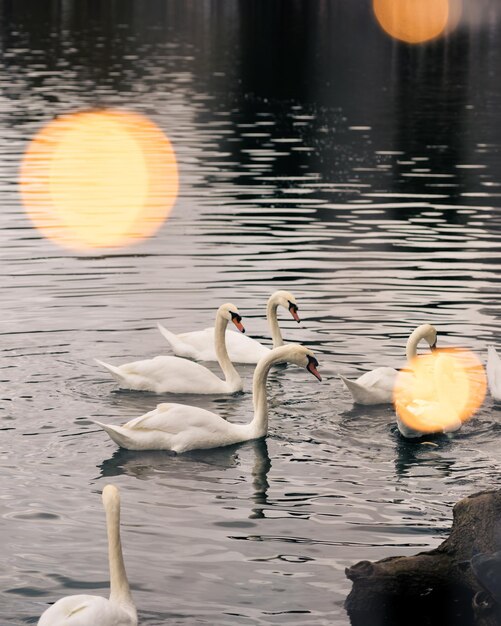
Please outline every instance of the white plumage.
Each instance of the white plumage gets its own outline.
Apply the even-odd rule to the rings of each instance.
[[[362,405],[391,404],[393,401],[393,392],[398,372],[396,369],[388,367],[381,367],[374,370],[367,372],[356,380],[350,380],[340,375],[340,377],[352,395],[354,402]],[[431,348],[435,348],[437,335],[436,330],[431,324],[424,324],[415,329],[407,341],[406,352],[407,361],[410,362],[417,354],[417,347],[420,341],[424,339]]]
[[[255,370],[253,381],[254,418],[247,424],[232,424],[216,414],[201,408],[180,404],[166,403],[160,404],[153,410],[119,427],[95,421],[119,446],[132,450],[151,450],[156,449],[169,450],[179,453],[197,449],[207,449],[225,446],[266,436],[268,428],[268,408],[266,394],[266,382],[269,371],[273,364],[281,362],[290,362],[306,368],[320,380],[316,367],[318,364],[311,351],[294,343],[271,350],[269,354],[261,359]]]
[[[496,350],[493,346],[488,346],[488,351],[487,368],[486,366],[488,384],[489,390],[492,397],[497,401],[501,401],[501,360]]]
[[[175,356],[158,356],[151,359],[132,362],[119,366],[115,366],[96,360],[98,364],[107,369],[119,384],[121,388],[159,393],[231,394],[242,390],[243,384],[240,376],[234,367],[228,355],[225,342],[226,328],[230,320],[244,333],[237,307],[229,302],[220,306],[217,312],[215,331],[213,335],[213,342],[220,366],[225,376],[224,381],[201,364]]]
[[[102,498],[106,515],[110,576],[110,595],[109,599],[97,596],[83,594],[63,597],[43,613],[38,622],[38,626],[137,626],[137,613],[131,596],[123,559],[120,536],[120,497],[118,489],[112,485],[108,485],[103,489]]]
[[[171,346],[175,354],[179,356],[202,361],[213,361],[218,360],[214,345],[215,330],[213,327],[198,331],[189,332],[176,335],[158,323],[159,330]],[[234,332],[228,332],[226,336],[226,345],[231,362],[256,364],[261,358],[269,354],[270,349],[254,339]],[[267,303],[267,319],[271,331],[274,348],[284,344],[277,318],[277,307],[281,306],[289,310],[294,319],[299,323],[298,309],[295,297],[289,292],[281,290],[273,293]]]

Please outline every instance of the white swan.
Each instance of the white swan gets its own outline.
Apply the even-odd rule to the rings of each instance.
[[[207,328],[201,331],[188,332],[177,335],[169,331],[158,323],[159,330],[171,346],[176,355],[202,361],[217,361],[217,355],[214,349],[214,328]],[[264,346],[256,340],[230,331],[226,337],[226,343],[230,359],[235,363],[247,363],[256,364],[261,358],[269,353],[270,349]],[[298,308],[295,297],[291,293],[281,290],[273,293],[270,297],[267,304],[267,319],[271,332],[274,348],[284,345],[283,339],[277,319],[277,307],[281,306],[289,310],[293,318],[299,323]]]
[[[415,427],[411,426],[403,421],[397,412],[397,426],[400,433],[406,438],[414,438],[437,433],[447,433],[457,431],[462,425],[462,421],[459,416],[457,404],[451,398],[457,391],[457,387],[454,383],[455,373],[453,362],[447,354],[438,353],[433,364],[433,373],[421,397],[414,398],[411,404],[406,405],[405,410]]]
[[[218,415],[201,408],[179,404],[160,404],[153,410],[121,426],[109,425],[93,420],[98,425],[121,447],[132,450],[151,450],[156,449],[173,451],[179,453],[197,449],[207,449],[226,446],[266,436],[268,428],[268,409],[266,393],[266,382],[269,371],[273,364],[281,362],[289,362],[306,368],[321,381],[320,376],[316,369],[318,363],[309,349],[296,344],[291,344],[274,349],[261,359],[255,369],[253,380],[253,395],[254,417],[249,424],[236,424],[228,422]]]
[[[497,352],[493,346],[488,346],[488,356],[486,370],[489,390],[492,397],[497,401],[501,401],[501,360]]]
[[[390,367],[381,367],[374,370],[367,372],[354,381],[346,378],[340,375],[341,379],[353,396],[353,401],[359,404],[368,405],[393,403],[393,391],[398,371]],[[417,346],[422,339],[426,340],[432,350],[436,348],[437,333],[435,328],[429,324],[424,324],[415,329],[411,334],[408,339],[406,347],[406,353],[407,361],[410,362],[417,354]]]
[[[60,599],[43,613],[38,622],[38,626],[137,626],[137,613],[133,603],[125,570],[120,537],[120,497],[118,489],[112,485],[107,485],[103,490],[102,497],[106,518],[108,541],[110,578],[110,595],[109,600],[100,596],[86,595],[78,595],[68,596]]]
[[[117,367],[95,360],[110,372],[117,381],[121,388],[156,392],[161,393],[231,394],[242,390],[243,386],[241,378],[229,358],[225,343],[225,333],[228,321],[232,321],[241,332],[245,332],[237,307],[229,302],[220,306],[217,312],[215,325],[214,340],[217,358],[226,379],[221,379],[208,369],[202,365],[189,360],[173,356],[159,356],[146,360],[132,362]]]

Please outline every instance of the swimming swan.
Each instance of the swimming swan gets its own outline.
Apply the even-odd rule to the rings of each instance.
[[[309,349],[297,344],[290,344],[274,349],[260,360],[255,370],[253,380],[253,395],[254,417],[249,424],[236,424],[228,422],[218,415],[201,408],[179,404],[160,404],[153,410],[120,426],[107,425],[93,419],[119,446],[131,450],[168,450],[180,453],[192,450],[216,448],[265,437],[268,430],[268,407],[266,393],[266,383],[268,374],[273,364],[281,362],[289,362],[308,369],[315,377],[322,380],[316,368],[318,363]]]
[[[497,401],[501,401],[501,360],[497,352],[493,346],[488,346],[488,356],[486,370],[489,390],[492,397]]]
[[[108,541],[110,580],[110,599],[92,595],[79,595],[67,596],[60,599],[43,613],[38,622],[38,626],[137,626],[137,614],[132,599],[124,565],[120,535],[120,496],[119,491],[114,485],[108,485],[103,489],[102,497],[106,518]]]
[[[393,402],[393,391],[398,371],[390,367],[381,367],[374,370],[367,372],[354,381],[341,376],[340,377],[352,395],[355,403],[366,405],[385,404]],[[431,324],[424,324],[415,329],[411,334],[408,339],[406,347],[406,353],[407,361],[410,362],[417,354],[417,347],[420,341],[425,339],[432,350],[436,348],[437,334],[436,330]]]
[[[160,324],[157,325],[164,338],[168,341],[176,355],[202,361],[217,361],[217,355],[214,349],[214,328],[207,328],[201,331],[189,332],[177,335],[169,331]],[[233,363],[249,363],[256,364],[261,358],[269,353],[270,349],[264,346],[256,340],[236,333],[227,333],[226,341],[229,357]],[[283,339],[277,319],[277,307],[281,306],[289,310],[293,318],[299,323],[298,308],[295,297],[291,293],[281,290],[272,294],[267,303],[267,319],[271,332],[274,348],[284,345]]]
[[[433,363],[433,375],[431,381],[431,390],[427,384],[421,397],[414,398],[411,404],[405,407],[406,413],[410,416],[413,426],[405,423],[397,412],[397,426],[400,433],[406,438],[414,438],[432,434],[454,432],[461,428],[463,422],[460,418],[455,403],[451,400],[451,396],[456,390],[454,386],[455,371],[451,364],[450,358],[445,354],[438,353]]]
[[[215,331],[213,337],[218,361],[225,377],[224,381],[202,365],[189,360],[173,356],[159,356],[146,360],[132,362],[117,367],[95,360],[110,372],[122,388],[127,389],[152,391],[158,393],[184,393],[207,394],[225,393],[231,394],[242,390],[243,386],[241,378],[229,358],[225,343],[225,333],[228,322],[232,321],[241,332],[245,332],[237,307],[229,302],[220,306],[216,314]]]

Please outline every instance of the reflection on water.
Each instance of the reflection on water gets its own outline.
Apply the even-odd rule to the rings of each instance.
[[[473,491],[498,485],[498,410],[488,397],[478,413],[457,434],[404,443],[398,436],[392,407],[354,408],[336,373],[352,378],[378,366],[401,367],[409,330],[426,321],[436,325],[442,346],[462,345],[484,358],[487,343],[496,343],[501,191],[498,112],[500,63],[498,10],[493,3],[490,13],[465,4],[468,24],[425,47],[411,47],[391,41],[376,24],[366,2],[185,2],[152,0],[140,9],[136,3],[38,3],[2,0],[0,26],[3,65],[0,69],[0,188],[3,268],[0,379],[1,488],[0,531],[4,553],[0,585],[3,624],[34,623],[51,600],[90,588],[104,595],[108,586],[102,560],[105,543],[99,499],[94,496],[109,479],[120,487],[128,506],[122,530],[128,573],[143,624],[346,624],[343,602],[349,587],[343,568],[359,560],[411,553],[438,545],[450,525],[452,503]],[[245,317],[247,333],[267,344],[266,300],[278,287],[291,290],[301,304],[302,323],[281,319],[284,337],[313,347],[326,376],[321,385],[296,368],[274,369],[269,380],[270,435],[267,441],[183,456],[119,451],[87,418],[121,423],[153,408],[160,399],[151,394],[117,392],[94,364],[93,357],[127,362],[169,350],[155,327],[158,320],[174,332],[210,326],[217,306],[232,300]],[[55,116],[97,107],[133,110],[150,118],[174,143],[180,171],[180,194],[171,216],[152,238],[114,254],[79,255],[57,248],[26,220],[15,183],[22,156],[35,133]],[[247,393],[233,398],[184,396],[175,400],[207,408],[234,422],[247,423],[252,415],[252,397]],[[253,367],[238,367],[249,390]]]

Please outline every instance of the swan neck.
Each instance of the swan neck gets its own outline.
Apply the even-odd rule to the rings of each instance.
[[[256,438],[266,436],[268,429],[268,408],[266,388],[267,378],[272,365],[277,359],[271,355],[267,355],[260,360],[256,367],[253,378],[253,395],[254,417],[251,423],[251,429]]]
[[[412,361],[417,355],[417,348],[419,343],[424,337],[423,331],[419,328],[416,328],[411,334],[408,339],[406,347],[406,357],[408,362]]]
[[[277,317],[277,313],[278,303],[271,297],[268,302],[267,307],[267,318],[268,324],[270,329],[274,348],[284,345],[284,343],[281,332],[278,322]]]
[[[226,383],[231,383],[240,381],[240,377],[233,365],[229,357],[225,339],[228,320],[225,318],[218,312],[215,323],[215,327],[214,338],[216,357],[225,377]]]
[[[126,573],[122,550],[120,534],[120,513],[119,502],[112,502],[106,510],[109,561],[110,579],[110,601],[114,601],[133,605],[129,584]]]

